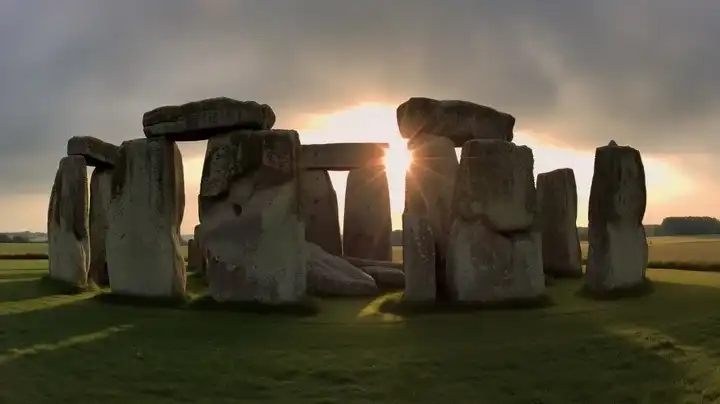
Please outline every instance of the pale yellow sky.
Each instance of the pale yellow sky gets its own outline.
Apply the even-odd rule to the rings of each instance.
[[[393,228],[401,228],[401,216],[404,204],[404,175],[409,159],[404,140],[400,137],[397,127],[395,113],[396,106],[372,103],[360,105],[327,115],[306,115],[299,121],[304,123],[298,129],[303,143],[353,142],[390,142],[388,174],[390,190]],[[644,154],[643,158],[647,177],[648,207],[644,223],[658,223],[667,215],[713,215],[708,209],[715,205],[696,198],[690,201],[688,197],[698,194],[698,185],[668,159]],[[593,168],[594,150],[576,150],[561,144],[549,144],[540,140],[544,137],[518,127],[514,141],[533,148],[536,174],[559,168],[568,167],[574,169],[578,186],[578,225],[587,226],[587,204]],[[44,195],[17,195],[0,200],[0,212],[17,212],[3,217],[6,231],[26,230],[45,232],[48,196]],[[185,181],[187,198],[185,216],[182,227],[182,234],[190,234],[197,223],[197,198],[204,156],[184,154]],[[339,198],[339,210],[341,218],[344,210],[345,181],[347,176],[346,172],[332,172],[331,177]],[[456,149],[459,156],[460,149]]]

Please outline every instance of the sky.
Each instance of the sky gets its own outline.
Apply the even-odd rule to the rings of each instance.
[[[116,144],[142,136],[142,113],[158,106],[220,96],[271,104],[278,118],[275,127],[297,129],[304,143],[343,141],[386,141],[401,148],[394,108],[411,96],[467,100],[497,108],[516,116],[516,143],[533,147],[536,173],[563,167],[574,168],[578,185],[578,225],[585,225],[594,149],[612,140],[641,150],[649,183],[645,223],[658,223],[667,215],[720,215],[720,157],[716,156],[720,141],[720,52],[716,52],[720,29],[720,5],[714,0],[552,0],[392,0],[1,0],[0,11],[0,231],[45,231],[48,198],[57,164],[71,135],[91,135]],[[185,166],[187,203],[182,232],[189,233],[197,222],[196,201],[205,142],[181,144]],[[402,204],[402,168],[389,167],[394,225],[398,227]],[[344,174],[332,175],[340,200],[344,194]]]

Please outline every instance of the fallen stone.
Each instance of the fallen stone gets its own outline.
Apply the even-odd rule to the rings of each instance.
[[[537,180],[538,218],[542,236],[543,265],[545,273],[557,276],[582,276],[582,258],[577,226],[577,189],[573,169],[563,168],[539,174]]]
[[[211,138],[208,142],[200,192],[200,238],[208,260],[206,276],[211,295],[216,301],[257,302],[267,304],[280,304],[298,302],[305,296],[307,281],[307,253],[304,224],[301,218],[298,173],[299,135],[293,130],[240,131]]]
[[[87,165],[97,167],[114,167],[117,161],[119,154],[119,147],[90,136],[76,136],[69,139],[67,143],[67,156],[77,155],[85,157]]]
[[[302,169],[314,169],[325,170],[346,171],[371,166],[384,165],[385,153],[390,144],[385,143],[330,143],[328,144],[312,144],[302,145],[300,165]]]
[[[495,139],[507,141],[512,141],[515,119],[512,115],[498,111],[492,108],[466,101],[456,100],[438,100],[422,97],[413,97],[398,106],[396,111],[398,126],[403,138],[411,139],[420,134],[432,135],[444,137],[451,139],[457,147],[462,147],[465,142],[474,139]]]
[[[350,263],[355,266],[360,267],[377,266],[381,267],[385,267],[397,269],[402,269],[404,265],[400,262],[377,260],[358,258],[357,257],[343,256],[342,258]]]
[[[89,277],[96,285],[103,286],[109,286],[109,279],[106,255],[106,235],[108,227],[108,213],[112,196],[112,181],[114,169],[96,167],[92,174],[90,184],[90,208],[89,212],[90,240],[90,256]]]
[[[391,289],[400,289],[405,287],[405,276],[403,271],[394,268],[378,266],[369,266],[360,268],[375,280],[375,282],[380,288]]]
[[[648,247],[643,222],[647,198],[645,172],[640,152],[632,147],[608,145],[596,149],[594,171],[589,200],[588,259],[585,277],[585,286],[593,292],[603,292],[634,287],[644,283],[648,258]]]
[[[340,232],[337,196],[328,172],[324,170],[302,170],[300,176],[301,201],[302,215],[305,225],[305,239],[319,246],[331,254],[341,256],[342,252],[341,230]]]
[[[179,231],[183,217],[185,204],[184,176],[181,153],[175,143],[162,138],[152,139],[139,139],[123,142],[120,148],[120,155],[112,180],[112,196],[108,213],[108,228],[106,234],[106,252],[110,287],[113,293],[139,297],[182,297],[186,290],[186,277],[185,264],[180,248],[181,243]]]
[[[490,303],[536,299],[543,295],[545,288],[545,280],[542,263],[541,237],[539,232],[517,233],[506,235],[496,233],[479,222],[470,222],[458,219],[454,223],[450,237],[450,249],[448,259],[448,274],[454,300],[461,302]]]
[[[421,303],[434,302],[437,298],[437,281],[438,273],[436,269],[436,245],[430,220],[420,215],[405,213],[402,218],[403,222],[403,259],[405,283],[405,290],[403,296],[403,301]],[[446,276],[445,270],[441,275]],[[445,278],[444,283],[448,286]]]
[[[392,230],[390,212],[390,204],[387,174],[383,165],[352,170],[348,173],[345,200],[343,235],[343,251],[345,255],[354,257],[388,261],[392,261],[392,246],[390,240]]]
[[[354,266],[341,258],[328,253],[318,246],[312,243],[308,243],[307,278],[308,292],[315,295],[330,296],[373,296],[378,294],[379,290],[374,279],[364,271]]]
[[[84,158],[80,156],[70,156],[61,158],[50,195],[47,226],[48,230],[48,243],[49,277],[75,285],[82,286],[87,284],[88,269],[90,257],[89,235],[87,166]]]
[[[445,274],[448,236],[452,225],[452,201],[455,179],[457,174],[458,162],[453,142],[449,139],[430,135],[422,135],[414,138],[407,144],[412,153],[412,162],[406,174],[405,191],[405,213],[425,217],[431,223],[435,250],[435,264],[437,293],[441,297],[446,297],[448,292]]]
[[[187,103],[180,105],[163,106],[147,112],[143,115],[143,129],[146,137],[166,137],[175,141],[191,141],[206,140],[215,135],[221,134],[234,129],[250,129],[263,130],[272,128],[276,118],[274,112],[270,106],[252,101],[240,101],[225,97],[217,97]]]
[[[533,171],[534,160],[532,150],[526,146],[518,146],[510,142],[495,140],[470,140],[463,146],[457,178],[455,184],[453,199],[453,216],[459,216],[466,221],[482,221],[486,227],[500,233],[522,231],[530,228],[535,221],[537,205]]]

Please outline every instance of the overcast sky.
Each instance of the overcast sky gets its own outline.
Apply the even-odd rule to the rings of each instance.
[[[692,191],[655,207],[655,214],[720,214],[717,199],[720,182],[720,157],[714,157],[720,143],[720,3],[714,0],[289,0],[0,0],[0,217],[0,230],[44,230],[48,194],[59,157],[64,156],[66,139],[74,135],[92,135],[115,143],[142,136],[142,113],[157,106],[222,95],[271,104],[278,117],[277,127],[302,129],[304,114],[330,113],[366,101],[395,105],[413,95],[465,99],[493,106],[517,116],[517,129],[534,133],[543,143],[590,152],[610,139],[637,147],[647,157],[661,159],[692,179]],[[185,159],[199,158],[205,144],[183,145]],[[198,189],[188,181],[189,202],[193,202]],[[194,211],[186,227],[197,221]]]

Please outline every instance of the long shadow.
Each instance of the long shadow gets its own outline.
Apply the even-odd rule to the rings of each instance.
[[[55,294],[55,291],[43,284],[40,277],[34,278],[26,278],[18,278],[13,280],[0,282],[0,303],[7,302],[15,302],[19,301],[39,298]]]
[[[219,312],[141,308],[107,305],[91,300],[79,300],[50,309],[0,316],[0,357],[7,358],[0,362],[0,402],[47,403],[78,401],[83,402],[124,403],[132,401],[160,403],[193,402],[244,402],[260,401],[278,403],[390,402],[435,403],[439,401],[485,403],[564,403],[679,402],[691,395],[695,387],[678,384],[687,375],[672,355],[661,355],[644,345],[633,331],[614,330],[608,316],[537,316],[535,311],[471,313],[433,318],[417,318],[393,325],[353,326],[343,322],[314,324],[298,319],[274,321],[268,317]]]

